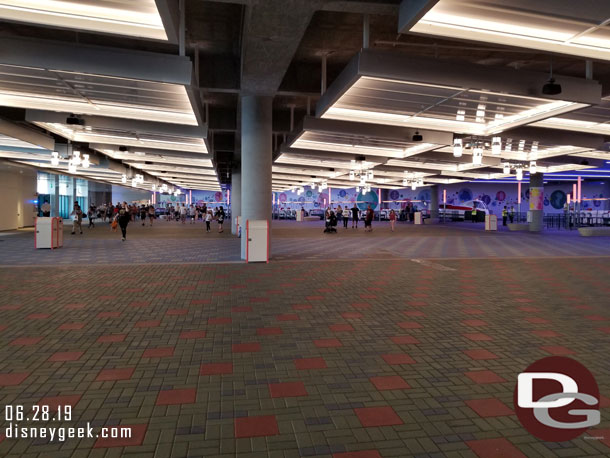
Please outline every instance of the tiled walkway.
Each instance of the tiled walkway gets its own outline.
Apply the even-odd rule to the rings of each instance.
[[[96,266],[96,260],[77,262],[78,266],[0,267],[0,405],[69,404],[74,406],[72,422],[51,421],[45,426],[116,425],[133,425],[132,440],[67,439],[64,443],[0,437],[0,456],[49,458],[62,457],[295,457],[308,456],[342,458],[393,457],[606,457],[610,452],[610,266],[609,257],[579,257],[495,259],[407,259],[377,254],[379,249],[370,248],[368,258],[322,262],[304,259],[252,265],[237,263],[162,264],[138,262],[131,242],[83,235],[91,246],[119,246],[115,259]],[[524,431],[513,412],[512,399],[517,374],[538,358],[560,354],[575,358],[593,371],[602,392],[602,424],[578,439],[563,443],[544,443]],[[160,236],[148,238],[143,251],[167,253],[165,247],[208,245],[225,256],[226,246],[237,246],[235,239],[210,234],[210,240],[184,235],[169,241]],[[471,248],[485,239],[502,239],[515,234],[472,235],[465,229],[461,236]],[[279,249],[294,236],[278,227],[273,249]],[[452,253],[452,243],[438,233],[440,255]],[[325,246],[359,240],[360,235],[339,235]],[[313,236],[296,233],[299,246],[309,246]],[[605,254],[604,245],[595,240],[593,254]],[[422,244],[421,236],[411,231],[412,244]],[[45,423],[24,422],[31,428]]]

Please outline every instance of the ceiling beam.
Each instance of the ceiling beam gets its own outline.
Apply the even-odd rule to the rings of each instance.
[[[179,13],[178,2],[174,0],[155,0],[156,5],[169,41],[170,43],[177,44],[178,42],[179,20]]]
[[[187,86],[191,84],[192,76],[192,65],[189,58],[176,55],[147,52],[42,40],[21,37],[17,38],[0,38],[0,64],[88,74],[183,85]]]
[[[354,57],[321,98],[317,105],[316,116],[320,117],[362,76],[387,80],[395,80],[423,84],[428,84],[467,89],[482,90],[515,96],[533,97],[594,105],[601,103],[601,85],[596,81],[557,75],[555,79],[562,87],[562,94],[550,96],[542,93],[542,87],[548,79],[547,74],[503,67],[494,67],[476,64],[443,61],[429,58],[406,58],[400,53],[368,49],[364,49]]]
[[[508,130],[502,133],[502,137],[516,139],[522,139],[528,141],[537,141],[542,145],[568,145],[586,148],[599,149],[603,149],[607,139],[604,135],[572,131],[538,127],[523,126]]]
[[[399,10],[398,33],[406,33],[431,9],[437,4],[439,0],[403,0],[400,5]]]
[[[24,127],[3,119],[0,119],[0,134],[8,136],[28,143],[39,146],[48,150],[54,150],[55,146],[55,142],[52,137],[41,133],[29,128]]]
[[[85,126],[89,126],[93,128],[101,128],[144,133],[152,133],[195,138],[207,138],[208,128],[206,124],[202,126],[193,126],[170,123],[164,123],[148,121],[99,116],[79,115],[78,118],[83,120]],[[71,114],[51,111],[27,109],[25,116],[26,121],[31,122],[38,122],[66,124],[66,118]]]
[[[299,133],[305,131],[335,133],[346,135],[362,136],[374,138],[412,143],[412,137],[418,131],[423,137],[423,142],[444,145],[451,145],[453,141],[453,134],[447,132],[384,125],[318,118],[308,116],[304,118],[299,128],[295,131]]]

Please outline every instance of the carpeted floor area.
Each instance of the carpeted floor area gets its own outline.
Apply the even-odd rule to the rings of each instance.
[[[486,234],[458,228],[401,228],[394,235],[385,227],[370,234],[324,235],[315,227],[292,230],[287,222],[275,226],[273,245],[275,256],[286,258],[267,264],[218,263],[235,259],[239,241],[226,234],[197,234],[203,229],[166,225],[135,228],[125,243],[105,229],[69,239],[62,250],[26,252],[32,233],[5,237],[0,246],[0,382],[0,405],[23,405],[28,419],[34,405],[72,405],[72,421],[24,422],[21,426],[83,426],[89,421],[97,434],[103,426],[130,426],[132,439],[16,439],[3,437],[7,414],[0,418],[0,456],[19,457],[290,457],[357,458],[380,457],[606,457],[610,452],[610,295],[608,247],[599,239],[589,242],[570,235]],[[537,359],[550,355],[567,355],[580,361],[594,374],[601,391],[602,424],[577,439],[563,443],[542,442],[525,431],[514,414],[512,400],[517,374]],[[348,259],[332,260],[345,247]],[[15,266],[24,259],[33,266]],[[572,245],[572,254],[562,255]]]

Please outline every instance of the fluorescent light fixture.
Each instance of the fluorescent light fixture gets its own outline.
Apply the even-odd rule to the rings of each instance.
[[[606,122],[595,122],[561,117],[553,117],[533,123],[532,126],[574,131],[606,135],[610,135],[610,123]]]
[[[121,180],[122,183],[127,183],[127,175],[125,174],[123,174]]]
[[[70,126],[56,123],[34,122],[34,124],[59,135],[76,142],[127,146],[156,149],[163,149],[175,151],[194,152],[205,154],[209,153],[204,139],[195,137],[173,137],[158,135],[155,137],[154,133],[133,132],[128,130],[109,133],[94,132],[86,131],[78,126]]]
[[[0,89],[0,105],[20,108],[46,110],[70,113],[141,120],[189,125],[198,125],[197,120],[193,112],[184,86],[161,83],[147,83],[155,85],[160,97],[172,97],[171,103],[177,105],[176,109],[164,108],[160,106],[145,106],[144,104],[130,103],[126,100],[122,101],[91,97],[64,97],[60,92],[41,95],[14,90]],[[138,80],[129,80],[129,85],[119,78],[101,77],[94,75],[85,75],[89,78],[102,78],[109,87],[116,86],[134,86],[134,91],[138,91],[137,86]]]
[[[394,148],[377,146],[359,145],[354,145],[342,143],[336,143],[321,141],[307,140],[308,132],[306,132],[290,146],[294,148],[323,151],[327,151],[387,157],[402,158],[417,154],[437,148],[442,145],[427,143],[416,144],[412,146],[407,146],[403,148]]]
[[[52,154],[51,165],[55,167],[57,167],[59,164],[60,163],[59,158],[59,154],[57,151],[53,151]]]
[[[454,138],[453,149],[453,156],[456,157],[461,157],[463,152],[463,143],[461,138],[456,138],[455,140]]]
[[[351,86],[341,98],[320,116],[325,119],[331,119],[383,124],[446,131],[485,136],[551,116],[556,113],[563,113],[579,109],[588,106],[587,104],[565,101],[551,101],[536,97],[524,96],[514,96],[487,91],[469,90],[473,95],[482,94],[506,100],[505,104],[513,104],[517,110],[514,114],[486,122],[484,110],[477,110],[476,122],[451,120],[439,115],[436,118],[431,110],[421,110],[420,115],[401,115],[381,111],[375,112],[366,109],[346,108],[337,105],[345,103],[357,93],[360,87],[359,82],[360,80],[369,81],[373,79],[369,77],[361,77],[358,82]],[[522,109],[520,100],[526,100],[535,106],[528,109]],[[455,98],[461,93],[460,88],[455,88]],[[398,84],[410,85],[414,83],[406,81]],[[448,97],[445,102],[450,103],[453,97]],[[435,88],[436,86],[430,83],[429,88]],[[405,91],[411,90],[405,87]],[[346,102],[342,102],[344,97]]]
[[[72,174],[76,173],[77,169],[77,167],[73,160],[71,158],[68,162],[68,172]]]
[[[518,181],[522,181],[523,177],[523,170],[521,166],[518,166],[516,169],[516,180]]]
[[[168,39],[158,10],[154,0],[143,0],[124,2],[101,0],[94,2],[89,2],[62,0],[0,0],[0,19],[57,27],[66,28],[160,40]]]
[[[610,38],[603,27],[607,22],[607,8],[603,11],[597,11],[597,19],[591,20],[593,12],[584,8],[577,2],[561,2],[561,9],[548,9],[546,3],[529,3],[525,5],[498,0],[479,2],[460,0],[440,0],[413,26],[413,16],[406,11],[400,15],[399,33],[412,32],[456,39],[460,39],[540,50],[549,53],[569,54],[584,58],[610,60]],[[606,5],[599,4],[603,10]]]
[[[505,175],[510,174],[511,168],[509,163],[505,162],[503,166],[503,172]]]
[[[529,165],[529,168],[530,174],[536,174],[537,172],[537,165],[535,161],[531,161]]]
[[[319,118],[408,127],[479,136],[490,136],[512,128],[562,114],[599,103],[601,98],[601,86],[595,81],[577,78],[563,77],[559,79],[563,89],[561,100],[541,93],[542,87],[547,75],[538,73],[506,69],[473,64],[447,63],[432,59],[417,58],[405,60],[401,54],[364,48],[353,59],[321,98],[316,114]],[[473,118],[466,117],[466,112],[472,112]],[[503,116],[494,116],[498,111]]]
[[[320,167],[324,168],[347,169],[355,169],[355,166],[346,160],[336,159],[329,159],[325,158],[323,159],[312,157],[307,155],[290,153],[283,152],[276,160],[274,164],[285,165],[283,164],[292,165],[298,165],[308,167]],[[375,162],[367,161],[366,164],[367,168],[372,168],[380,164],[380,162]]]
[[[475,146],[473,149],[472,160],[472,164],[475,165],[480,165],[482,164],[483,154],[483,148],[479,146]]]
[[[89,154],[83,154],[83,158],[81,162],[82,167],[86,169],[90,167]]]
[[[493,137],[492,140],[491,148],[493,156],[494,155],[500,155],[501,153],[502,148],[501,137]]]

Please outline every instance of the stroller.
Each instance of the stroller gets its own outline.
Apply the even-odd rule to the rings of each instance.
[[[334,212],[332,211],[331,211],[329,216],[326,220],[325,228],[324,233],[335,233],[337,232],[336,228],[337,224],[337,218]]]

